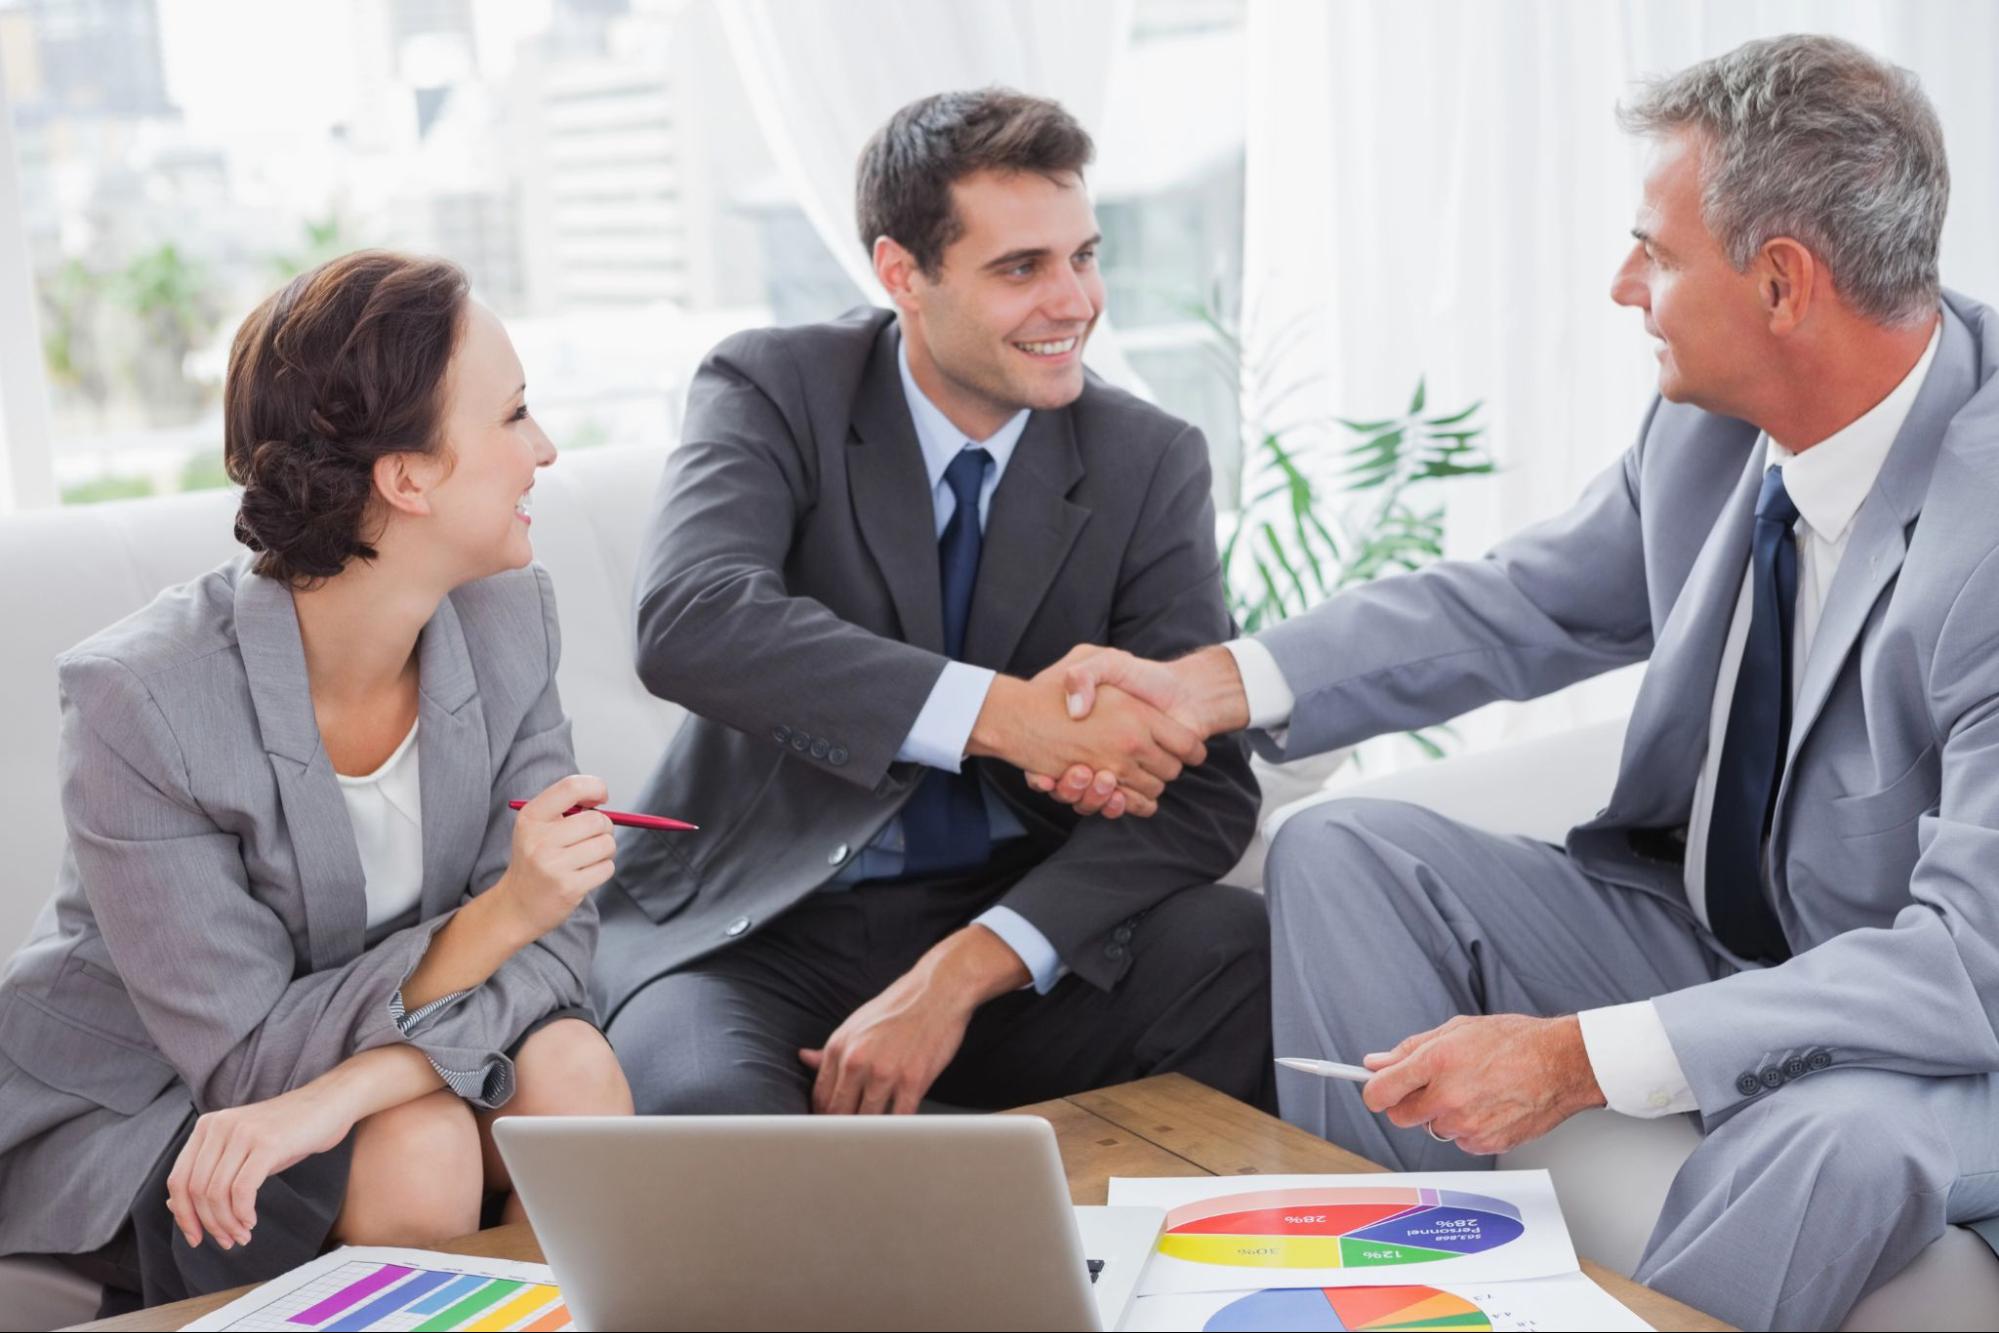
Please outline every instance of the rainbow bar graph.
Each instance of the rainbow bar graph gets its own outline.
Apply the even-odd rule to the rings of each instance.
[[[410,1275],[414,1270],[396,1265],[381,1265],[372,1272],[290,1318],[288,1322],[308,1327],[317,1327],[373,1293]]]
[[[494,1280],[472,1292],[461,1300],[431,1318],[416,1326],[416,1333],[448,1333],[452,1330],[468,1330],[482,1326],[488,1308],[503,1300],[524,1284],[507,1280]]]
[[[233,1328],[312,1330],[320,1333],[554,1333],[572,1328],[572,1317],[556,1285],[418,1265],[357,1260],[340,1264],[248,1311],[227,1326]]]
[[[408,1309],[421,1297],[451,1281],[451,1275],[443,1272],[425,1271],[415,1273],[409,1280],[391,1289],[384,1295],[323,1327],[330,1333],[360,1333],[375,1326],[378,1321],[398,1311]],[[296,1317],[291,1322],[299,1322]]]
[[[500,1333],[513,1328],[528,1317],[543,1310],[559,1299],[559,1292],[554,1286],[534,1285],[526,1288],[484,1317],[466,1326],[467,1333]]]
[[[408,1307],[408,1313],[414,1316],[428,1317],[451,1306],[470,1292],[486,1284],[490,1279],[477,1275],[460,1275],[452,1280],[435,1294]]]

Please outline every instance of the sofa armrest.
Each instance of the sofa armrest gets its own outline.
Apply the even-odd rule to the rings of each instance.
[[[1559,844],[1571,827],[1592,817],[1612,792],[1626,720],[1620,718],[1345,783],[1275,808],[1266,815],[1262,830],[1266,842],[1298,811],[1330,800],[1355,797],[1413,802],[1490,833],[1523,835]]]

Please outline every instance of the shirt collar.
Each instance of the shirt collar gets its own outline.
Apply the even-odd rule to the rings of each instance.
[[[1876,480],[1919,391],[1940,342],[1942,323],[1940,318],[1924,352],[1902,381],[1867,413],[1803,453],[1795,454],[1767,437],[1765,466],[1783,466],[1785,489],[1811,531],[1824,541],[1837,541],[1843,536]]]
[[[1002,474],[1027,425],[1031,409],[1022,409],[985,441],[970,441],[920,389],[909,366],[904,339],[899,338],[897,355],[899,372],[931,488],[935,490],[952,460],[964,447],[973,446],[985,449],[993,459],[992,477],[995,483]]]

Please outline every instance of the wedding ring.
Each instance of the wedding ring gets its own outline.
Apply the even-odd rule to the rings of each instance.
[[[1438,1133],[1433,1124],[1426,1122],[1424,1127],[1429,1136],[1434,1140],[1441,1143],[1449,1143],[1453,1142],[1453,1138]]]

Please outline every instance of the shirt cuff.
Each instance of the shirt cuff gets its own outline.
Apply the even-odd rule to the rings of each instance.
[[[930,693],[896,756],[899,762],[912,762],[955,773],[959,772],[972,731],[996,674],[992,670],[950,660]]]
[[[425,1057],[446,1085],[460,1097],[491,1107],[503,1105],[512,1095],[514,1077],[510,1062],[504,1059],[494,1061],[479,1069],[459,1070],[449,1068],[426,1050]],[[389,999],[389,1012],[397,1033],[407,1040],[422,1020],[454,1005],[472,993],[470,989],[454,992],[427,1003],[414,1011],[407,1011],[402,993],[399,988]]]
[[[1588,1058],[1609,1109],[1635,1118],[1653,1118],[1700,1109],[1657,1010],[1649,1000],[1583,1011],[1578,1017]]]
[[[1003,906],[993,906],[976,918],[973,923],[986,926],[1015,952],[1030,972],[1031,984],[1038,994],[1046,994],[1069,970],[1045,935],[1013,909]]]
[[[389,1003],[390,1016],[399,1034],[407,1038],[413,1029],[427,1017],[454,1004],[471,993],[468,989],[450,993],[425,1004],[413,1012],[407,1011],[402,993],[399,988],[391,997]]]
[[[1288,722],[1295,706],[1295,696],[1271,651],[1253,638],[1240,638],[1223,644],[1234,660],[1243,684],[1252,729],[1270,729]]]

